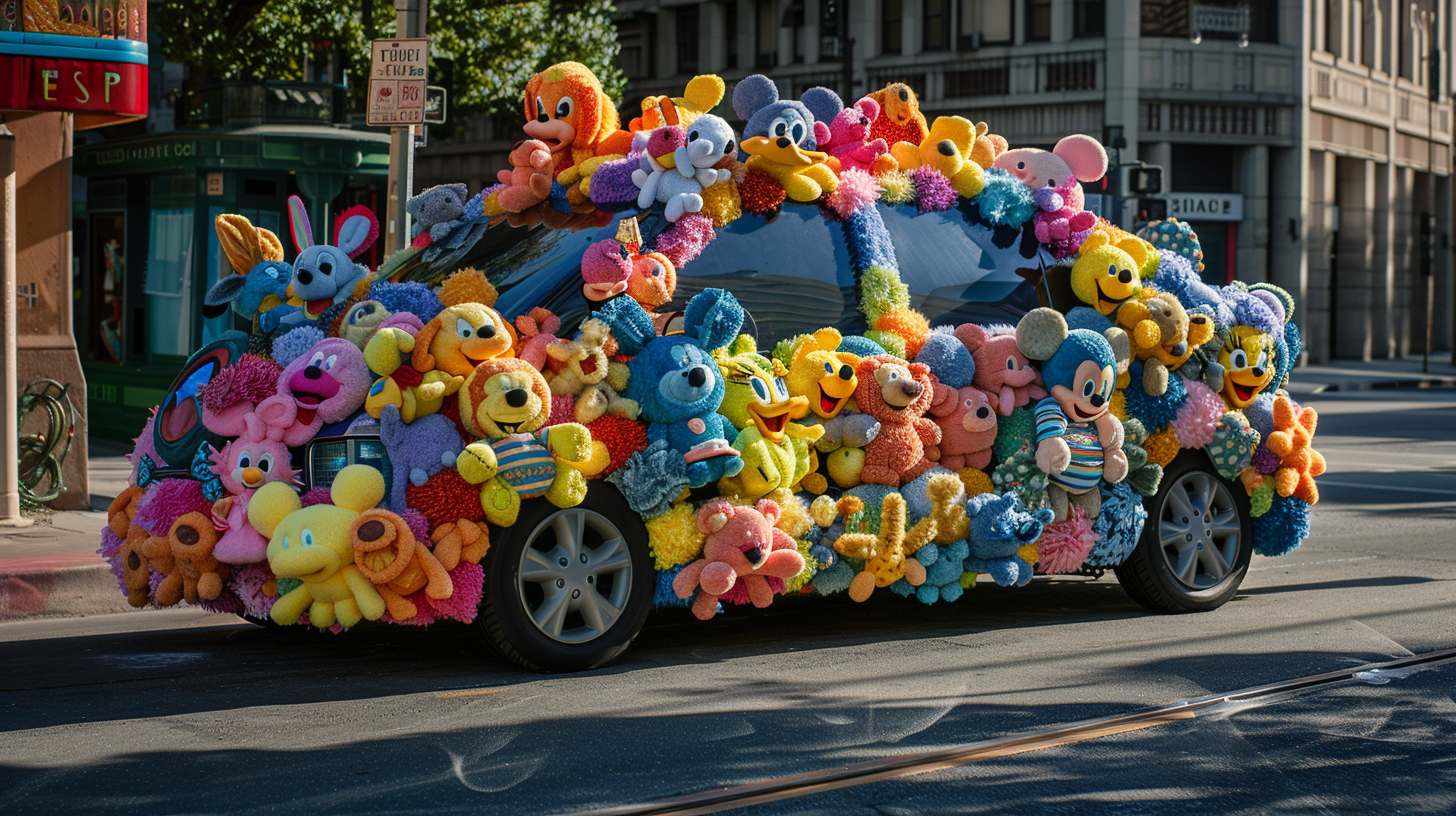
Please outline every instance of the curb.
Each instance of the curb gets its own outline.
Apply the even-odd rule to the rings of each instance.
[[[1334,383],[1317,386],[1310,393],[1314,394],[1381,390],[1456,388],[1456,377],[1424,376],[1415,378]]]
[[[50,568],[17,569],[13,571],[0,567],[0,623],[47,617],[79,617],[128,611],[132,609],[118,588],[117,582],[108,565],[92,554],[95,564]]]

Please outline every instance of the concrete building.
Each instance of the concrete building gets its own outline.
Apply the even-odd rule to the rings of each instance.
[[[984,121],[1015,145],[1050,147],[1063,135],[1076,132],[1126,140],[1119,157],[1163,166],[1168,211],[1193,224],[1203,243],[1208,281],[1273,281],[1297,295],[1309,361],[1418,353],[1425,348],[1429,304],[1434,348],[1451,348],[1453,288],[1451,284],[1452,3],[1445,0],[709,0],[622,0],[617,4],[622,66],[629,79],[625,117],[645,94],[679,93],[694,74],[716,72],[731,83],[749,73],[768,72],[788,95],[818,84],[834,88],[848,101],[895,80],[917,87],[925,115],[958,114]],[[420,186],[447,181],[489,184],[519,132],[479,122],[457,144],[432,146],[421,158],[416,177]],[[1118,213],[1110,198],[1097,202],[1104,214],[1132,227],[1149,202],[1127,199]]]

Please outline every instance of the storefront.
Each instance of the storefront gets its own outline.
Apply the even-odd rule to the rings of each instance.
[[[5,285],[16,287],[16,309],[13,318],[0,317],[0,324],[13,322],[15,347],[7,344],[0,357],[15,363],[15,381],[0,375],[0,404],[15,407],[15,389],[44,376],[68,385],[71,400],[83,414],[70,448],[80,454],[66,457],[63,478],[66,490],[52,506],[63,510],[89,507],[86,466],[87,418],[93,416],[72,330],[72,133],[143,118],[148,111],[148,49],[145,42],[146,4],[142,0],[66,3],[8,0],[0,3],[0,171],[15,188],[14,207],[0,205],[0,238],[15,251],[0,266]],[[12,476],[7,468],[0,481],[0,521],[13,514]],[[13,464],[16,433],[8,421],[0,430],[0,460]]]
[[[78,264],[75,334],[96,410],[92,425],[97,436],[126,441],[145,421],[149,407],[158,403],[186,354],[229,326],[230,314],[209,320],[202,316],[202,295],[222,275],[231,273],[214,228],[216,215],[235,212],[280,235],[291,258],[285,214],[287,196],[299,195],[309,207],[313,224],[332,224],[334,214],[357,203],[383,213],[383,183],[388,167],[388,136],[336,127],[260,125],[229,131],[181,132],[163,136],[101,143],[76,149],[75,174],[86,177],[84,207],[76,237]],[[382,259],[365,257],[360,261],[374,266]]]

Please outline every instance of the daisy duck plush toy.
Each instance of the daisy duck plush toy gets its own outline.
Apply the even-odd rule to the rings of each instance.
[[[1109,411],[1118,363],[1114,347],[1128,349],[1126,334],[1120,329],[1108,328],[1107,336],[1085,329],[1069,330],[1065,319],[1056,311],[1045,307],[1032,310],[1019,322],[1016,332],[1018,347],[1030,358],[1042,361],[1042,377],[1050,395],[1035,404],[1037,466],[1049,476],[1048,496],[1057,522],[1067,519],[1070,501],[1081,507],[1089,519],[1095,519],[1100,511],[1100,482],[1119,483],[1126,475],[1128,463],[1122,451],[1123,426]]]

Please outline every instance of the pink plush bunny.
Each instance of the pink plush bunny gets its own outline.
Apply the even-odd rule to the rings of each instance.
[[[883,138],[869,139],[871,125],[880,114],[880,106],[873,98],[865,97],[852,106],[841,110],[829,124],[830,140],[819,147],[840,160],[841,170],[858,169],[873,173],[878,158],[889,154],[889,147]]]
[[[269,539],[253,529],[247,518],[247,506],[255,491],[267,483],[281,481],[291,485],[299,485],[298,472],[291,467],[289,450],[282,440],[284,428],[266,425],[256,414],[247,414],[243,435],[226,444],[220,451],[213,450],[210,471],[217,476],[229,494],[215,502],[212,509],[214,526],[220,534],[212,555],[223,563],[241,565],[264,561]]]

